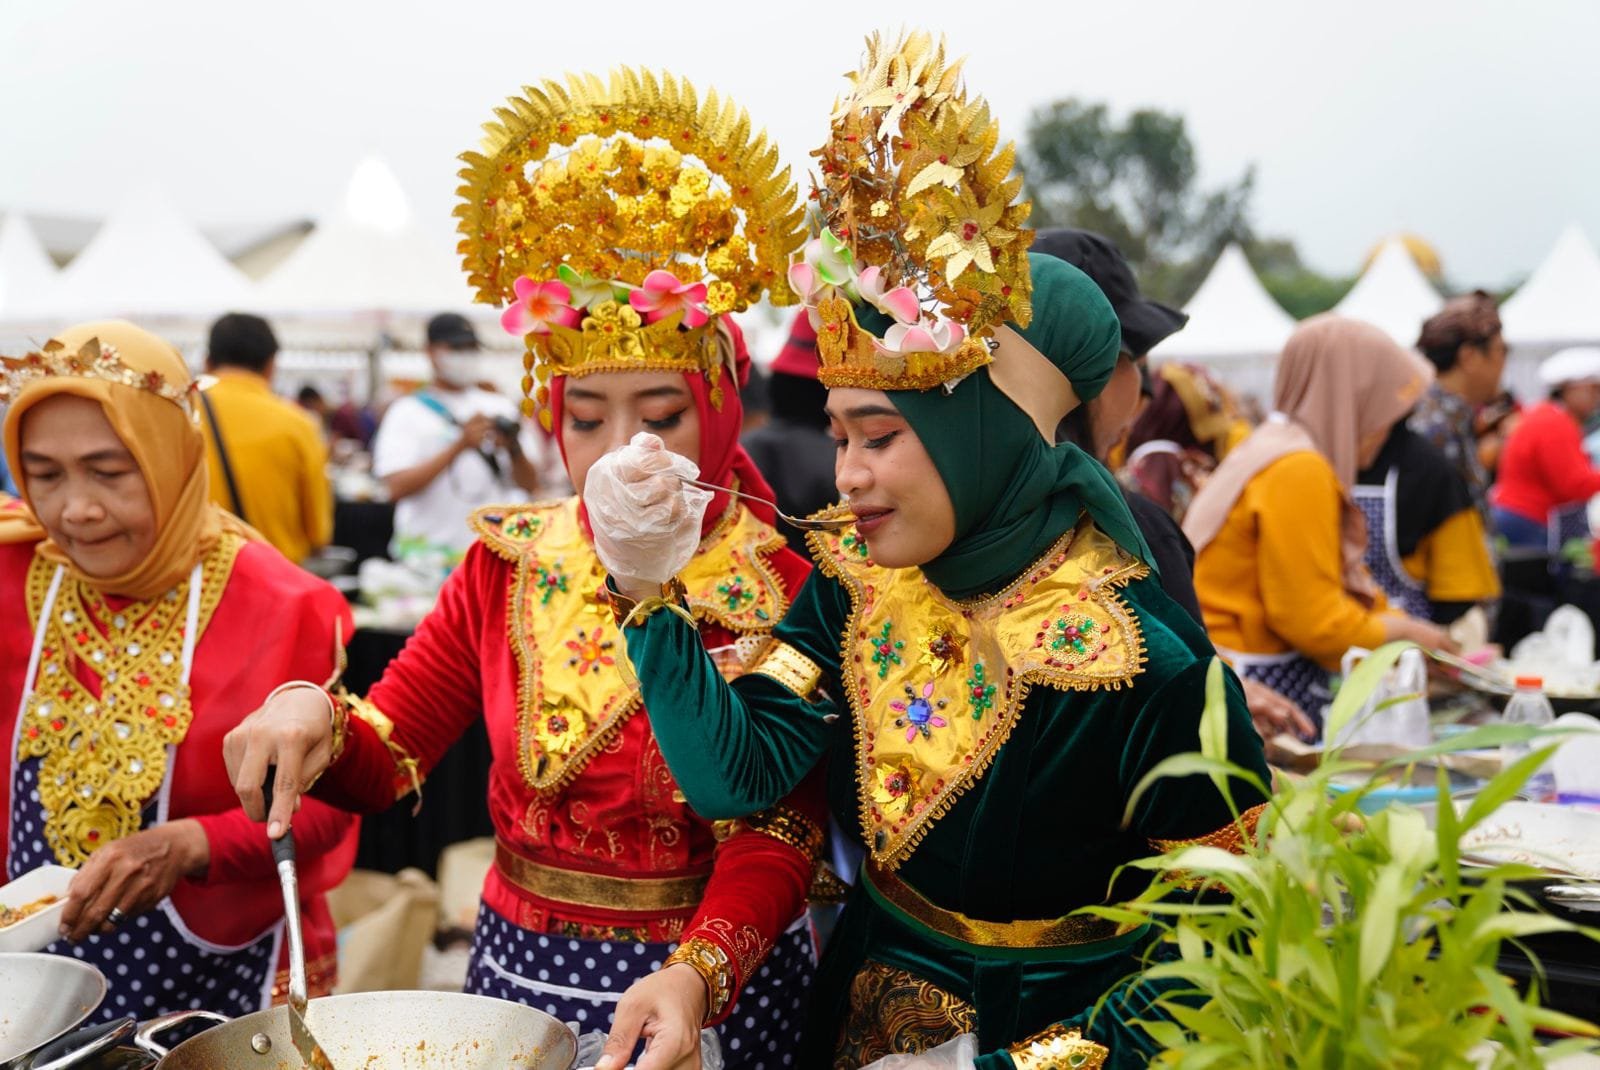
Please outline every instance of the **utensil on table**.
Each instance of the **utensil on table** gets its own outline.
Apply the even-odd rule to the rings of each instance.
[[[684,484],[715,492],[727,494],[769,507],[786,523],[800,530],[825,532],[841,530],[855,524],[856,518],[852,515],[826,519],[819,519],[795,517],[785,513],[774,503],[764,498],[736,490],[697,480],[679,477]]]
[[[289,949],[289,971],[288,1002],[291,1038],[305,1065],[313,1070],[333,1070],[333,1064],[312,1033],[306,1020],[308,999],[304,949],[299,904],[295,845],[292,830],[285,829],[283,835],[271,843],[283,897]],[[264,807],[270,814],[276,768],[269,766],[264,786]]]

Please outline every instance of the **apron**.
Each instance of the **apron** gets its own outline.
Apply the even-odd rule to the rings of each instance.
[[[1351,489],[1351,496],[1364,517],[1368,537],[1364,560],[1372,576],[1392,603],[1414,618],[1431,621],[1433,617],[1432,607],[1423,586],[1406,571],[1398,551],[1396,494],[1398,470],[1391,468],[1383,485],[1357,485]]]
[[[617,1004],[631,983],[659,969],[676,944],[576,939],[524,929],[480,902],[465,992],[524,1004],[578,1026],[579,1032],[608,1031]],[[805,1016],[803,1003],[815,970],[816,956],[809,923],[804,915],[779,936],[767,958],[739,994],[729,1017],[716,1028],[728,1070],[775,1070],[793,1065]]]
[[[281,920],[251,942],[235,947],[213,944],[190,931],[167,898],[150,911],[129,917],[112,934],[94,934],[78,945],[61,939],[44,948],[45,953],[73,956],[100,969],[109,984],[106,997],[87,1022],[107,1022],[128,1014],[143,1019],[178,1010],[206,1009],[237,1017],[268,1008],[279,957],[283,926]],[[11,879],[40,866],[57,862],[44,837],[45,815],[38,790],[40,757],[17,762],[19,740],[13,735],[10,754],[11,798],[8,875]],[[22,729],[22,715],[36,683],[41,648],[65,569],[58,566],[41,612],[17,718],[17,733]],[[198,621],[202,572],[197,564],[191,576],[181,681],[189,683]],[[167,821],[175,747],[169,747],[166,776],[156,796],[144,807],[141,830]]]
[[[1294,702],[1320,729],[1324,720],[1325,708],[1332,702],[1331,674],[1314,661],[1297,652],[1277,654],[1250,654],[1231,651],[1219,646],[1217,650],[1241,678],[1256,680]]]

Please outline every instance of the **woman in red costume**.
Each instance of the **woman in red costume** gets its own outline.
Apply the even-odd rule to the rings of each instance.
[[[377,811],[411,788],[478,716],[485,718],[493,750],[488,799],[498,843],[477,923],[467,991],[520,1001],[588,1029],[616,1023],[629,1048],[642,1029],[649,1045],[641,1067],[695,1066],[700,1026],[716,1025],[729,1066],[775,1069],[792,1059],[815,955],[803,907],[821,843],[821,793],[806,788],[771,811],[716,825],[691,811],[662,759],[618,630],[634,606],[608,599],[581,495],[590,465],[643,430],[660,436],[711,484],[772,496],[738,441],[747,353],[727,313],[759,298],[798,243],[796,195],[765,144],[717,143],[741,118],[710,97],[703,114],[686,84],[620,71],[609,86],[583,78],[514,101],[489,128],[490,149],[466,156],[462,248],[481,297],[512,302],[503,324],[528,342],[529,389],[554,431],[578,497],[544,504],[485,508],[470,519],[480,538],[444,586],[435,609],[364,700],[336,693],[332,707],[311,687],[288,690],[250,719],[227,744],[241,798],[258,814],[267,759],[277,764],[277,786],[314,783],[316,796],[354,810]],[[686,600],[704,644],[731,676],[784,614],[810,567],[784,545],[770,509],[715,492],[683,553]],[[277,733],[287,724],[304,729],[293,747]]]
[[[0,360],[0,403],[10,402],[4,424],[5,451],[22,498],[0,505],[0,736],[8,743],[0,793],[7,829],[0,851],[8,880],[48,863],[76,867],[55,952],[98,965],[110,985],[98,1019],[200,1008],[238,1015],[259,1010],[285,991],[282,904],[266,832],[240,809],[222,761],[222,737],[287,677],[329,678],[335,665],[337,628],[350,620],[340,593],[291,564],[243,524],[210,504],[195,387],[177,350],[131,323],[109,322],[73,327],[27,358]],[[355,820],[323,803],[309,801],[296,817],[305,938],[313,993],[326,994],[334,980],[335,933],[323,895],[347,874],[355,856]]]

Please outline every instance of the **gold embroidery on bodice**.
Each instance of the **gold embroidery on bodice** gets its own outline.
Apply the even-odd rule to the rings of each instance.
[[[37,674],[19,727],[17,761],[39,758],[38,787],[47,844],[61,865],[80,866],[96,849],[141,830],[143,808],[159,791],[167,773],[168,749],[183,742],[193,716],[189,687],[182,681],[182,658],[190,583],[189,576],[159,598],[110,610],[97,590],[65,574],[45,628]],[[226,533],[207,556],[202,567],[198,627],[202,634],[220,599],[243,539]],[[26,595],[30,622],[36,630],[57,565],[36,555],[28,568]],[[93,688],[79,679],[80,672],[95,681]]]
[[[1033,685],[1065,690],[1115,689],[1131,682],[1144,666],[1144,646],[1137,619],[1115,590],[1149,571],[1085,519],[1006,589],[979,601],[964,604],[944,597],[917,569],[883,569],[870,561],[870,549],[853,528],[807,536],[821,571],[845,584],[852,606],[842,650],[841,680],[854,716],[859,804],[863,835],[875,862],[893,869],[906,859],[937,820],[979,780],[1010,733]]]
[[[640,696],[623,640],[604,597],[605,571],[580,525],[577,498],[553,502],[481,509],[472,518],[472,525],[490,550],[517,567],[508,602],[509,638],[519,666],[519,765],[526,782],[541,794],[555,792],[571,781],[640,706]],[[784,545],[781,534],[736,503],[709,533],[682,575],[693,614],[741,637],[767,633],[788,609],[789,601],[780,578],[762,555]]]

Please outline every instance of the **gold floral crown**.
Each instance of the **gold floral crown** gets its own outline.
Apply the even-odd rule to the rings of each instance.
[[[766,295],[776,304],[793,303],[782,276],[789,259],[803,241],[803,209],[776,149],[737,105],[709,91],[702,102],[691,84],[669,74],[621,68],[606,83],[593,75],[569,75],[566,82],[547,81],[510,100],[487,126],[483,151],[464,153],[458,207],[459,251],[479,301],[508,306],[501,323],[525,340],[524,406],[549,428],[549,381],[554,374],[577,377],[603,371],[659,370],[707,373],[714,404],[721,404],[720,376],[727,359],[714,331],[716,316],[745,309]]]
[[[835,105],[829,141],[816,152],[820,174],[812,192],[821,210],[821,232],[790,267],[789,283],[809,309],[818,334],[821,382],[828,386],[923,390],[956,381],[991,362],[991,335],[1007,320],[1025,327],[1031,318],[1031,283],[1027,255],[1032,232],[1023,227],[1032,205],[1018,199],[1023,181],[1011,174],[1015,153],[1011,143],[999,148],[999,130],[982,98],[968,99],[960,79],[961,60],[946,62],[944,42],[920,31],[887,43],[877,34],[869,38],[862,68],[849,76],[853,89]],[[881,337],[859,324],[855,304],[870,304],[891,321]]]
[[[0,406],[12,402],[25,387],[33,382],[55,377],[95,378],[127,387],[143,390],[178,404],[192,420],[197,417],[195,400],[202,385],[195,379],[182,386],[174,385],[156,371],[140,371],[125,364],[113,345],[91,338],[75,351],[70,351],[59,340],[51,339],[39,350],[20,357],[0,357]]]

